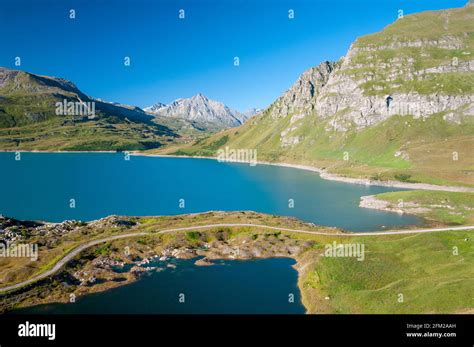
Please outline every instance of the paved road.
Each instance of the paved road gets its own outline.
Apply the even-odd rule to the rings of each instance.
[[[140,232],[117,235],[90,241],[75,248],[58,261],[52,268],[32,278],[16,284],[0,288],[0,293],[14,290],[43,279],[55,273],[82,251],[86,249],[101,243],[125,238],[159,234],[193,230],[207,229],[219,227],[254,227],[279,231],[284,231],[298,233],[346,237],[361,236],[381,236],[386,235],[409,234],[425,233],[446,231],[459,230],[465,230],[474,229],[474,226],[451,227],[427,229],[399,230],[384,231],[378,232],[346,233],[332,233],[284,228],[264,225],[245,223],[225,223],[223,224],[214,224],[168,229],[156,232]]]

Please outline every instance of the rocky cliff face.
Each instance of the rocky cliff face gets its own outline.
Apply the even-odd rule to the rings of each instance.
[[[145,111],[149,113],[155,113],[159,110],[167,106],[166,104],[159,102],[151,106],[144,108]]]
[[[437,113],[448,112],[452,114],[451,119],[474,115],[474,95],[472,86],[464,85],[462,73],[473,82],[474,60],[468,60],[471,56],[470,47],[455,45],[450,48],[442,48],[447,56],[460,49],[467,52],[460,63],[459,58],[441,59],[428,68],[420,68],[417,64],[417,58],[412,55],[428,55],[432,45],[421,40],[409,42],[409,47],[417,47],[406,53],[393,48],[378,47],[373,50],[362,50],[354,45],[343,59],[340,68],[332,74],[316,102],[315,110],[318,116],[324,118],[331,118],[329,130],[345,131],[354,126],[359,129],[377,124],[394,115],[411,115],[417,118],[425,118]],[[362,59],[371,61],[365,68],[357,63]],[[394,56],[386,61],[378,58],[385,53]],[[401,46],[393,43],[390,47]],[[359,73],[358,69],[367,71]]]
[[[360,38],[352,45],[347,54],[336,63],[325,62],[304,72],[290,89],[273,103],[267,111],[269,117],[277,119],[292,115],[289,124],[281,134],[281,143],[283,147],[300,142],[290,135],[298,129],[297,121],[311,115],[327,122],[326,130],[343,132],[353,129],[361,129],[375,125],[395,115],[409,115],[415,118],[425,118],[438,113],[446,113],[444,119],[449,122],[459,122],[462,118],[474,115],[474,43],[472,39],[474,32],[474,7],[468,4],[465,8],[442,11],[428,12],[399,19],[379,33]]]
[[[311,68],[303,73],[298,79],[293,86],[274,102],[270,107],[269,114],[271,118],[276,119],[287,116],[289,114],[294,114],[298,113],[297,117],[301,117],[314,111],[317,98],[327,83],[331,74],[337,64],[326,61],[315,67]]]

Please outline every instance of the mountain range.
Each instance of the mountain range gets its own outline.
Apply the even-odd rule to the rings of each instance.
[[[9,69],[0,67],[0,149],[20,149],[103,150],[143,150],[156,148],[173,143],[185,143],[189,141],[229,127],[241,125],[248,117],[200,94],[190,99],[179,99],[167,106],[158,104],[144,110],[138,107],[109,102],[86,95],[73,83],[65,79],[39,75],[23,71]],[[91,117],[86,114],[57,114],[56,103],[81,106],[93,105],[95,114]]]
[[[190,98],[181,98],[174,101],[168,105],[161,103],[157,103],[144,109],[148,113],[159,116],[180,118],[192,121],[200,122],[204,124],[212,124],[224,129],[241,125],[249,118],[254,115],[257,110],[253,109],[244,114],[231,109],[222,103],[208,98],[204,95],[200,93]]]
[[[155,122],[152,117],[137,107],[108,102],[88,96],[77,88],[75,84],[64,79],[38,75],[22,71],[0,68],[0,148],[10,150],[32,149],[47,150],[117,150],[134,149],[141,150],[159,147],[174,141],[181,136],[165,125]],[[94,104],[94,115],[74,114],[58,114],[57,103],[62,104],[81,105]]]
[[[361,177],[378,180],[397,180],[438,184],[474,185],[474,6],[470,3],[462,8],[426,12],[405,16],[377,33],[358,38],[351,46],[347,54],[337,61],[326,61],[302,73],[293,86],[262,112],[241,126],[227,130],[195,143],[172,150],[165,148],[165,153],[214,156],[220,147],[257,149],[259,160],[287,162],[313,165],[341,175]]]

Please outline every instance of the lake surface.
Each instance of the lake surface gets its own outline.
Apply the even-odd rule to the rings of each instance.
[[[21,160],[15,160],[15,153],[0,153],[0,178],[2,185],[0,200],[0,213],[13,218],[29,220],[40,220],[56,222],[72,219],[89,221],[114,214],[123,215],[169,215],[216,210],[246,210],[297,217],[305,221],[321,225],[334,226],[354,231],[369,231],[405,226],[412,224],[421,224],[421,220],[412,216],[360,208],[358,204],[361,196],[400,190],[394,188],[357,185],[320,179],[317,173],[297,169],[265,165],[251,166],[247,164],[223,163],[213,160],[181,158],[167,158],[132,156],[126,161],[124,153],[21,153]],[[289,199],[293,199],[295,207],[289,208]]]
[[[297,272],[292,266],[296,261],[286,258],[274,258],[244,261],[216,261],[217,265],[201,267],[194,265],[195,260],[171,260],[176,265],[175,269],[167,268],[163,262],[156,261],[146,266],[159,266],[163,270],[149,272],[136,282],[99,293],[87,295],[77,299],[75,303],[41,305],[15,311],[15,313],[30,314],[179,314],[191,313],[196,314],[301,314],[305,312],[297,285]],[[179,302],[180,294],[184,294],[184,303]],[[294,298],[293,302],[288,302],[291,294]]]

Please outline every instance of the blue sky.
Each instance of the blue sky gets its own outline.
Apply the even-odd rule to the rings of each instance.
[[[356,37],[378,31],[395,20],[400,8],[407,14],[423,11],[463,6],[468,0],[224,0],[86,1],[0,0],[0,31],[2,38],[0,53],[0,66],[14,68],[14,57],[21,56],[22,64],[19,69],[39,74],[61,77],[71,80],[86,94],[105,99],[144,107],[159,101],[167,103],[179,97],[189,97],[199,92],[239,110],[243,111],[251,107],[265,107],[291,86],[303,71],[325,60],[335,60],[344,55]],[[70,8],[76,9],[76,20],[69,19]],[[178,19],[179,9],[185,9],[185,20]],[[131,66],[124,66],[124,56],[131,57]],[[294,9],[295,19],[288,19],[288,9]],[[234,56],[239,56],[240,66],[234,67]]]

